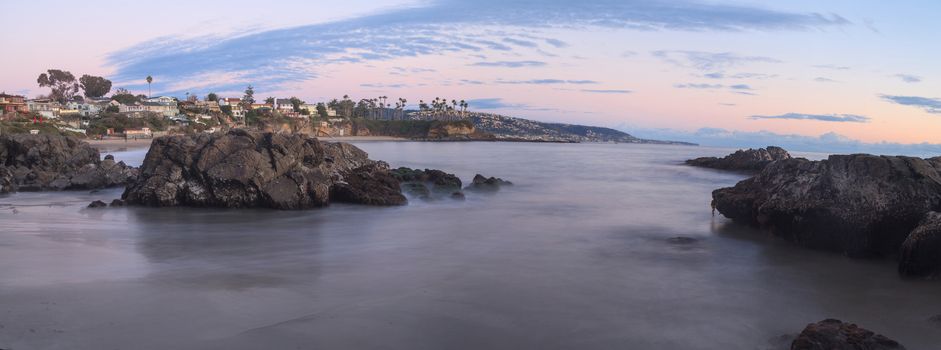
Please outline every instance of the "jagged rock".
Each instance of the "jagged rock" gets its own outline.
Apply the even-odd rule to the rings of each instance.
[[[450,195],[451,200],[452,199],[457,200],[464,200],[466,199],[464,193],[462,192],[455,192]]]
[[[756,176],[740,182],[733,187],[713,191],[713,205],[722,214],[736,221],[770,229],[773,234],[805,246],[841,252],[853,256],[897,256],[903,242],[929,211],[941,210],[941,158],[924,159],[909,157],[858,155],[835,155],[821,161],[810,161],[802,159],[788,159],[771,163]]]
[[[126,203],[124,200],[118,199],[114,199],[110,204],[111,207],[122,207],[126,205]]]
[[[394,180],[383,166],[376,165],[360,148],[344,143],[324,143],[303,134],[281,134],[250,132],[238,129],[225,133],[162,137],[155,139],[142,165],[140,178],[129,186],[121,197],[130,204],[153,206],[188,206],[245,208],[258,207],[281,209],[303,209],[328,205],[332,194],[342,201],[382,205],[397,204],[402,199],[393,195],[389,189]],[[393,190],[400,191],[396,182]]]
[[[509,186],[513,185],[512,182],[506,181],[500,178],[492,177],[487,178],[480,174],[476,174],[471,183],[465,190],[479,191],[488,192],[494,192],[499,190],[503,186]]]
[[[834,319],[827,319],[820,322],[809,324],[791,344],[791,350],[905,350],[904,346],[893,340],[865,329],[861,328],[854,324],[847,323]]]
[[[405,184],[410,183],[419,183],[429,185],[432,192],[449,193],[456,191],[460,191],[462,184],[461,180],[455,175],[440,170],[430,169],[421,170],[417,169],[412,169],[405,167],[401,167],[391,171],[392,175],[401,182]]]
[[[13,134],[0,136],[0,193],[16,191],[73,190],[84,190],[124,185],[137,177],[137,169],[126,165],[122,162],[115,163],[113,157],[101,160],[98,151],[85,142],[73,137],[45,135]]]
[[[908,236],[902,245],[899,266],[899,273],[904,276],[917,277],[925,277],[941,274],[941,213],[935,212],[929,212],[921,222]]]
[[[741,150],[722,158],[710,157],[705,157],[687,160],[686,164],[694,166],[725,170],[752,172],[759,171],[772,162],[792,158],[788,152],[782,148],[773,146],[765,148]]]
[[[414,182],[410,182],[408,183],[402,183],[401,187],[403,191],[411,196],[416,197],[423,200],[430,200],[432,197],[431,191],[428,188],[424,183]]]
[[[344,176],[344,181],[333,184],[330,191],[331,200],[337,202],[383,206],[402,205],[407,203],[405,196],[401,194],[398,181],[389,173],[387,165],[383,162],[377,162],[354,169]]]
[[[104,202],[99,200],[95,200],[88,205],[88,208],[100,208],[107,207],[107,204]]]

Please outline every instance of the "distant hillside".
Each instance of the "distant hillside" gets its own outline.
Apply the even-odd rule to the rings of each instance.
[[[490,133],[501,139],[517,139],[537,141],[572,142],[608,142],[633,143],[682,144],[693,145],[688,143],[678,142],[649,140],[641,139],[620,131],[609,128],[569,124],[539,122],[525,119],[486,113],[468,113],[468,119],[473,122],[478,132]]]

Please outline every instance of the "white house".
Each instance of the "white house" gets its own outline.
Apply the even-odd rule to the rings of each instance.
[[[146,111],[155,113],[159,113],[167,117],[175,116],[180,113],[175,102],[168,103],[158,102],[148,102],[150,101],[142,103],[142,105]]]
[[[29,111],[37,113],[46,119],[53,119],[58,118],[61,107],[61,105],[57,102],[46,99],[35,99],[27,101],[27,106]]]
[[[176,103],[176,101],[174,98],[166,96],[158,96],[154,97],[146,98],[145,102],[161,103],[165,103],[169,104],[172,103]]]

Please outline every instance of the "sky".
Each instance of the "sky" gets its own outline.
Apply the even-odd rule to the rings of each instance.
[[[937,1],[800,0],[786,1],[715,0],[645,1],[628,0],[538,1],[459,0],[227,1],[170,1],[155,2],[34,0],[5,3],[6,13],[43,14],[41,23],[33,15],[3,17],[2,48],[16,48],[1,56],[0,90],[32,96],[47,92],[36,85],[36,76],[50,68],[65,69],[77,74],[102,75],[137,93],[147,93],[146,75],[154,76],[153,95],[204,95],[210,92],[237,98],[250,83],[259,97],[298,97],[311,103],[349,95],[355,99],[383,96],[407,98],[411,107],[437,97],[470,101],[470,109],[544,121],[609,126],[643,137],[676,139],[732,148],[789,142],[805,151],[863,151],[921,155],[941,153],[941,48],[932,44],[941,29],[934,16],[941,8]]]

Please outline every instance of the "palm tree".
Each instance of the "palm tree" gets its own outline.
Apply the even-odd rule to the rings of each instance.
[[[153,80],[152,76],[148,75],[145,80],[148,84],[148,96],[149,98],[152,94],[151,88],[151,84]]]

